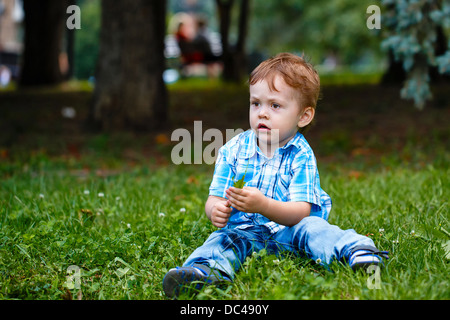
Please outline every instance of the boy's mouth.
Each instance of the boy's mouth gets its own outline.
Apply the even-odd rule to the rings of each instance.
[[[257,129],[260,130],[265,130],[270,131],[271,129],[266,125],[262,123],[260,123],[259,125],[258,123]]]

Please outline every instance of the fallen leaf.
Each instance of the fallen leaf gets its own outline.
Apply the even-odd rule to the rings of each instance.
[[[374,149],[366,148],[356,148],[352,150],[351,153],[352,156],[370,156],[376,154],[376,152]]]
[[[65,300],[73,300],[71,292],[67,289],[66,288],[65,292],[62,293],[62,299]]]
[[[156,135],[155,140],[156,143],[160,145],[168,145],[170,142],[170,140],[166,134],[162,133]]]
[[[192,175],[188,177],[186,181],[187,184],[193,184],[198,185],[199,183],[198,179],[194,176]]]
[[[7,159],[9,157],[9,153],[8,149],[0,149],[0,158],[3,159]]]
[[[363,176],[363,173],[361,171],[351,170],[348,174],[349,178],[351,178],[358,179]]]

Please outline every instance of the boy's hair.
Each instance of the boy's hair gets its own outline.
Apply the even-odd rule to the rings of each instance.
[[[270,90],[278,91],[274,85],[275,76],[279,75],[290,86],[300,92],[300,108],[311,107],[315,109],[319,97],[320,87],[320,80],[317,72],[311,64],[305,61],[302,57],[289,53],[281,53],[264,61],[254,69],[249,78],[249,84],[253,85],[260,81],[264,80],[268,83]]]

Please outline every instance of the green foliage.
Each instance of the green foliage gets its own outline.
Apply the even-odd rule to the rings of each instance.
[[[377,33],[367,29],[366,24],[366,8],[374,2],[369,0],[339,0],[331,1],[321,0],[317,1],[305,0],[300,1],[286,0],[279,1],[271,0],[269,1],[252,1],[252,8],[249,33],[253,36],[249,37],[249,47],[272,55],[281,51],[303,52],[311,59],[314,64],[320,64],[330,55],[334,55],[340,64],[355,66],[362,63],[378,66],[384,55],[379,47],[379,39]]]
[[[387,11],[384,15],[383,26],[386,26],[389,31],[388,37],[383,41],[382,46],[393,51],[396,59],[403,62],[403,67],[407,74],[407,79],[401,92],[401,96],[406,99],[413,99],[416,107],[422,109],[427,101],[431,98],[429,71],[429,66],[437,66],[440,73],[446,73],[450,74],[450,41],[448,42],[447,51],[442,54],[436,54],[436,44],[438,40],[438,29],[444,30],[450,28],[450,5],[448,1],[436,0],[416,0],[404,1],[384,0],[382,2]]]

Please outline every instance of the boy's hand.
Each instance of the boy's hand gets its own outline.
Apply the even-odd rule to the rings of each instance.
[[[268,205],[268,200],[260,190],[254,187],[245,187],[241,189],[240,188],[230,187],[226,192],[228,198],[230,202],[232,207],[242,212],[251,213],[261,213],[267,209]]]
[[[210,219],[213,225],[219,228],[222,228],[226,226],[229,218],[232,211],[231,204],[229,200],[220,200],[216,202],[215,202],[212,208],[211,214],[211,218]]]

